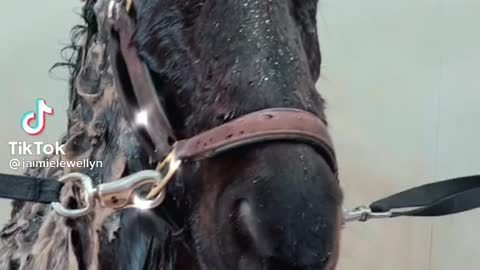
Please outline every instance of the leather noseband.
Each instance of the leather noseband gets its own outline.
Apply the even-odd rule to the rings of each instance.
[[[174,153],[178,159],[199,160],[215,156],[219,154],[239,147],[263,142],[276,141],[296,141],[306,143],[313,146],[316,150],[320,152],[325,159],[332,170],[337,174],[337,167],[334,149],[326,126],[322,120],[316,116],[303,110],[287,108],[273,108],[254,112],[241,117],[187,139],[176,142],[174,146]]]

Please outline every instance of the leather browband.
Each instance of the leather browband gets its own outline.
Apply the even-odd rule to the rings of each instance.
[[[177,158],[191,160],[200,160],[212,157],[224,152],[240,147],[262,142],[277,141],[296,141],[306,143],[315,147],[315,149],[321,153],[334,173],[337,174],[337,164],[333,145],[326,126],[322,120],[311,113],[299,109],[283,108],[272,108],[251,113],[214,128],[210,129],[191,138],[179,141],[174,146],[174,152]]]

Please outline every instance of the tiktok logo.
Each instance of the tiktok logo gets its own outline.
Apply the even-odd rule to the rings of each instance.
[[[34,136],[41,134],[44,130],[46,126],[46,115],[54,115],[54,109],[50,107],[46,104],[45,100],[41,99],[37,99],[36,108],[36,112],[28,112],[23,115],[21,122],[21,126],[24,131],[28,134]],[[31,121],[35,121],[35,126],[31,127]]]

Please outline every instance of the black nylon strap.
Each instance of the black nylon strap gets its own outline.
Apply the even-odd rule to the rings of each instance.
[[[424,185],[401,192],[375,202],[370,205],[372,212],[376,213],[393,212],[391,217],[408,216],[441,216],[458,213],[478,208],[480,208],[480,175],[475,175],[448,180]],[[26,176],[14,175],[0,174],[0,197],[4,198],[42,203],[59,202],[60,192],[64,184],[56,180]],[[407,210],[400,210],[406,208],[415,208]]]
[[[401,192],[375,202],[370,205],[372,212],[377,213],[392,211],[392,217],[405,216],[441,216],[453,214],[475,209],[480,207],[480,175],[475,175],[447,180],[424,185]],[[413,208],[415,209],[399,210],[403,208]]]
[[[64,184],[56,180],[26,176],[14,175],[0,174],[0,197],[10,199],[43,203],[59,202],[60,192]]]

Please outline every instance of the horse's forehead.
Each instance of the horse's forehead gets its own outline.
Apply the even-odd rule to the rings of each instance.
[[[171,7],[180,9],[185,17],[186,20],[197,20],[196,16],[203,12],[207,15],[200,18],[200,21],[195,21],[201,24],[205,21],[214,20],[219,23],[237,20],[236,23],[260,21],[268,17],[275,16],[275,11],[283,9],[296,10],[303,10],[316,9],[318,0],[304,0],[300,1],[296,0],[245,0],[241,1],[235,0],[228,1],[206,0],[194,0],[190,1],[171,1]],[[303,17],[295,17],[300,20],[306,19],[309,20],[308,16],[308,12],[302,12]],[[210,25],[203,25],[206,27],[210,27]],[[282,17],[283,20],[288,18]]]
[[[315,31],[306,33],[302,21],[315,22],[315,12],[299,12],[307,8],[306,3],[315,3],[317,0],[235,0],[225,1],[203,0],[180,1],[174,0],[136,0],[144,3],[139,6],[136,43],[143,57],[151,69],[163,76],[166,85],[176,85],[170,90],[174,93],[186,93],[182,118],[186,131],[181,131],[185,136],[192,135],[249,112],[272,107],[291,107],[308,110],[321,116],[321,101],[314,93],[315,70],[319,68],[319,58],[318,43]]]

